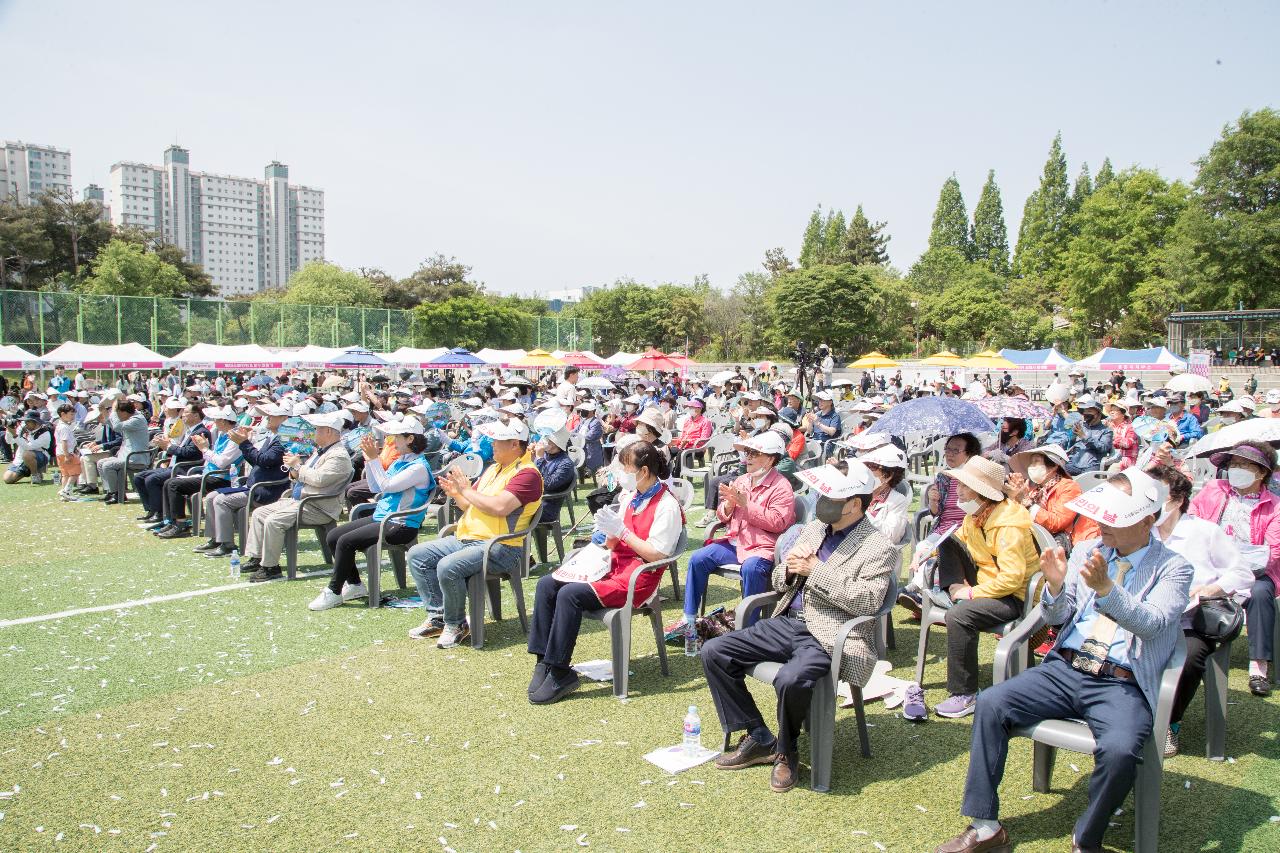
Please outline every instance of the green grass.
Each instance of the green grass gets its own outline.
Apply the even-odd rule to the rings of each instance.
[[[508,593],[502,621],[488,623],[485,649],[442,651],[404,637],[420,613],[349,605],[316,615],[305,608],[322,582],[313,578],[4,628],[0,643],[0,792],[20,790],[0,799],[0,850],[323,850],[338,849],[511,850],[578,849],[578,839],[604,849],[861,850],[927,850],[964,826],[958,810],[967,763],[970,721],[935,720],[913,727],[877,702],[869,705],[873,758],[860,758],[852,712],[839,712],[832,794],[769,792],[767,768],[727,774],[706,765],[670,778],[640,758],[646,751],[675,742],[686,705],[700,705],[709,742],[720,736],[699,664],[673,650],[671,678],[662,678],[645,624],[636,621],[631,699],[613,700],[608,684],[590,684],[558,706],[533,708],[523,694],[531,666]],[[133,527],[137,506],[59,505],[48,487],[0,487],[8,594],[0,602],[2,619],[222,585],[227,564],[191,554],[192,540],[160,542]],[[1243,643],[1236,643],[1227,749],[1235,763],[1213,764],[1198,756],[1203,744],[1202,703],[1194,703],[1183,729],[1184,754],[1166,763],[1161,850],[1279,850],[1280,749],[1276,742],[1278,700],[1251,698],[1245,688]],[[1089,757],[1061,754],[1050,795],[1030,791],[1030,744],[1015,742],[1002,790],[1005,816],[1020,851],[1063,850],[1086,795]],[[931,705],[943,699],[942,632],[935,632],[925,681]],[[916,627],[898,620],[894,675],[907,675],[914,661]],[[608,658],[608,639],[597,623],[586,623],[577,658]],[[1108,837],[1115,850],[1132,846],[1131,799]],[[731,586],[716,579],[712,600],[735,601]],[[757,685],[761,707],[771,716],[773,697]],[[304,571],[319,562],[315,550],[301,556]],[[981,653],[989,661],[995,641],[988,637]]]

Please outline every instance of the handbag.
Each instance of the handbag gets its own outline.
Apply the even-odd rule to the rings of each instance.
[[[1229,642],[1239,635],[1244,625],[1245,615],[1243,606],[1226,596],[1201,599],[1199,605],[1195,610],[1192,619],[1192,630],[1204,638],[1220,642]]]

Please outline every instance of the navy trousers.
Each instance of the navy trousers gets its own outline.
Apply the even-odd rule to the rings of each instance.
[[[998,786],[1004,772],[1011,730],[1051,719],[1075,718],[1086,722],[1095,739],[1094,769],[1088,785],[1089,803],[1073,828],[1075,840],[1082,847],[1100,847],[1110,818],[1133,787],[1138,760],[1153,727],[1152,711],[1136,682],[1085,674],[1075,670],[1054,650],[1040,664],[979,694],[971,739],[971,754],[961,813],[970,818],[996,820],[999,812]]]
[[[139,495],[143,508],[149,513],[160,513],[162,509],[162,491],[164,484],[173,474],[173,468],[156,468],[138,472],[133,475],[133,483],[136,491]]]
[[[684,610],[685,614],[699,614],[711,572],[722,565],[738,563],[736,549],[726,542],[715,542],[696,551],[690,557],[687,572]],[[773,562],[760,557],[749,557],[740,567],[741,578],[744,597],[770,590]]]
[[[588,583],[562,582],[549,574],[540,577],[536,586],[534,606],[527,645],[529,653],[539,656],[549,666],[565,669],[570,667],[584,612],[601,609],[602,605],[593,587]]]
[[[796,743],[808,711],[815,682],[830,670],[831,658],[817,639],[812,636],[802,620],[782,616],[760,620],[753,625],[710,640],[702,647],[701,658],[722,729],[727,734],[740,730],[749,732],[764,725],[763,718],[745,683],[746,671],[757,663],[774,662],[783,664],[773,683],[778,696],[778,750],[787,756],[792,767],[796,767]]]
[[[1248,638],[1250,660],[1271,660],[1274,653],[1273,643],[1275,619],[1276,618],[1274,600],[1276,593],[1276,587],[1270,576],[1264,575],[1255,579],[1251,592],[1251,597],[1245,605],[1246,613],[1246,631]]]

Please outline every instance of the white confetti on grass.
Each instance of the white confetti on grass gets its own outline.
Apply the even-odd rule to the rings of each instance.
[[[1079,773],[1080,771],[1079,767],[1076,764],[1073,763],[1069,764],[1070,769],[1074,772]]]

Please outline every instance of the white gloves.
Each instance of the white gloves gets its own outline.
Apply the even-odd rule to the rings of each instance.
[[[621,536],[625,528],[622,518],[615,510],[606,507],[599,510],[595,516],[595,529],[603,533],[607,536],[617,538]]]

